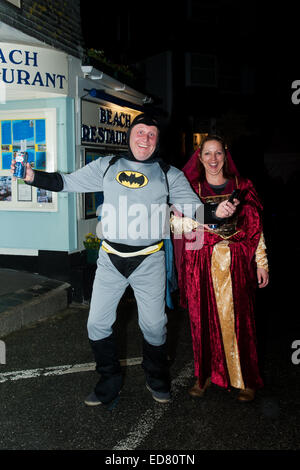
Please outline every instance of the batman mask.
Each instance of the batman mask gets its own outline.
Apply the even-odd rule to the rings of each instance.
[[[144,124],[148,126],[155,126],[158,130],[159,132],[159,124],[157,120],[151,116],[144,113],[135,117],[128,131],[127,138],[128,136],[128,156],[130,160],[139,161],[139,160],[135,158],[130,147],[130,135],[132,130],[134,126],[140,124]],[[159,156],[159,142],[157,141],[156,147],[153,152],[148,158],[148,159],[143,161],[143,163],[150,163],[157,159]]]

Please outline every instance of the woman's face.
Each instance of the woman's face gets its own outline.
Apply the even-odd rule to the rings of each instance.
[[[205,142],[203,147],[202,152],[200,156],[200,160],[204,166],[206,174],[213,176],[216,176],[220,174],[223,175],[223,169],[225,158],[225,154],[221,143],[215,140]]]

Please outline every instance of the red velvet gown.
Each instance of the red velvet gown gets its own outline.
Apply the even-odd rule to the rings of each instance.
[[[256,346],[256,337],[254,313],[254,302],[257,283],[255,254],[262,231],[262,206],[251,181],[237,176],[229,181],[222,192],[223,198],[217,197],[206,181],[193,187],[204,202],[219,202],[227,198],[237,186],[241,191],[240,202],[236,213],[234,229],[226,233],[205,228],[193,230],[192,241],[197,235],[201,240],[202,248],[195,250],[186,248],[191,241],[191,234],[183,236],[182,240],[173,240],[182,306],[187,307],[189,311],[194,354],[195,374],[202,389],[207,378],[211,376],[211,381],[217,385],[226,388],[230,386],[242,389],[247,388],[257,389],[263,386],[262,380],[259,373]]]

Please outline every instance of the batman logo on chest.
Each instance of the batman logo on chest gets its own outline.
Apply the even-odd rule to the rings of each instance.
[[[148,183],[148,178],[143,174],[139,172],[128,170],[124,171],[122,171],[117,174],[116,179],[120,185],[133,189],[141,188],[147,185]]]

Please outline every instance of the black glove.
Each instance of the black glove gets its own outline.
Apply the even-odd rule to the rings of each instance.
[[[56,192],[62,191],[64,186],[62,177],[58,172],[50,173],[47,172],[34,170],[34,177],[33,182],[26,182],[26,184],[37,187],[43,189]]]

